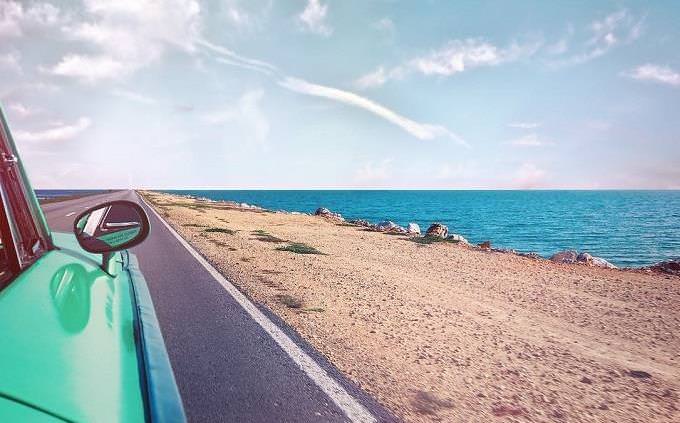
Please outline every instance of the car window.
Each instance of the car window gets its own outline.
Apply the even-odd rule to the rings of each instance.
[[[0,176],[4,191],[6,193],[13,222],[16,227],[15,236],[15,243],[21,264],[30,262],[41,249],[39,233],[33,223],[26,200],[21,190],[22,186],[20,177],[15,166],[11,167],[6,167]]]
[[[0,288],[4,286],[6,282],[10,279],[13,273],[10,258],[9,249],[12,248],[11,240],[5,236],[6,234],[5,228],[8,228],[1,197],[0,199],[0,275]]]
[[[16,148],[11,139],[2,111],[0,109],[0,188],[4,205],[5,217],[9,230],[5,232],[5,240],[11,234],[13,245],[13,249],[20,268],[26,268],[50,247],[44,232],[39,229],[39,211],[34,210],[29,202],[32,192],[17,157]]]

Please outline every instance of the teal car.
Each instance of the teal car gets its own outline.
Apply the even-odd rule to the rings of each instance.
[[[74,219],[73,233],[51,232],[24,170],[3,113],[0,111],[0,422],[44,422],[65,421],[88,422],[185,422],[185,415],[146,283],[135,258],[127,249],[142,242],[149,233],[149,221],[143,209],[135,203],[126,201],[104,203],[85,211]]]

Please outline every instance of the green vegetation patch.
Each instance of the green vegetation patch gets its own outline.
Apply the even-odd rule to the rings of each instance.
[[[251,234],[255,235],[257,240],[265,242],[278,243],[282,243],[287,241],[285,240],[274,236],[263,230],[254,230]]]
[[[291,243],[285,246],[277,247],[276,250],[283,251],[287,251],[292,252],[298,254],[311,254],[326,255],[315,248],[305,244],[301,243]]]
[[[314,307],[310,308],[305,308],[304,311],[307,312],[324,312],[325,310],[324,308],[320,307]]]
[[[207,225],[191,223],[187,224],[183,224],[182,226],[187,227],[207,227]]]
[[[277,295],[277,300],[289,308],[295,309],[299,309],[303,307],[304,303],[303,300],[300,299],[291,295],[285,294],[281,295]]]
[[[226,228],[212,227],[203,230],[203,232],[216,233],[225,233],[230,235],[234,235],[237,231]]]
[[[409,238],[409,240],[418,244],[428,245],[435,243],[458,243],[459,241],[457,240],[442,238],[434,236],[429,236],[427,235],[422,237],[413,237]]]

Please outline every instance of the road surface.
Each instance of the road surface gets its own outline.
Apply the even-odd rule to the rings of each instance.
[[[230,293],[214,274],[189,252],[154,212],[145,205],[134,191],[120,191],[42,205],[52,231],[71,232],[75,217],[85,209],[105,201],[124,199],[139,202],[147,211],[152,226],[148,240],[131,250],[138,258],[152,297],[168,353],[189,422],[303,422],[394,421],[394,417],[346,378],[289,327],[264,307],[257,305],[248,311],[250,302],[238,293]]]

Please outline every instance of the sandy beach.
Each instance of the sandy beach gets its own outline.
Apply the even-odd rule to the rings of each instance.
[[[420,244],[408,236],[379,233],[316,216],[272,212],[152,192],[140,192],[168,222],[243,292],[281,317],[350,378],[402,419],[410,422],[525,421],[680,422],[680,278],[676,276],[556,263],[449,243]]]

